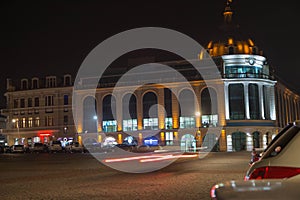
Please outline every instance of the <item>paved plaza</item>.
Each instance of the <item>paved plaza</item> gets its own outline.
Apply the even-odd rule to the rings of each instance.
[[[248,163],[250,156],[250,152],[234,152],[230,153],[220,152],[209,153],[204,159],[194,158],[188,158],[180,159],[168,166],[155,172],[134,174],[121,172],[110,168],[104,165],[88,153],[82,154],[66,154],[62,153],[52,154],[0,154],[0,175],[1,179],[0,190],[2,199],[73,199],[145,199],[190,199],[210,199],[209,194],[211,186],[216,183],[228,180],[234,180],[243,179],[245,173],[248,167]]]

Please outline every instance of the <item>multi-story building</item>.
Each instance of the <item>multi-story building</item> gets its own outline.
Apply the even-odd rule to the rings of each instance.
[[[71,75],[64,75],[62,79],[59,79],[55,76],[48,76],[44,79],[37,77],[31,79],[23,78],[17,85],[13,85],[12,80],[8,79],[7,82],[7,91],[5,95],[7,100],[7,108],[2,111],[7,117],[7,129],[4,131],[10,144],[16,143],[47,142],[55,138],[66,138],[73,137],[73,133],[75,132],[72,114],[71,104],[72,104],[71,98],[72,94],[72,82]]]
[[[252,39],[241,37],[232,23],[232,11],[228,0],[224,13],[224,24],[220,38],[210,41],[205,50],[199,52],[199,57],[194,60],[177,60],[159,63],[169,66],[182,74],[188,81],[191,87],[187,87],[182,80],[169,75],[169,71],[164,69],[137,74],[133,76],[140,76],[146,84],[137,87],[137,82],[120,83],[120,79],[124,73],[124,68],[115,68],[101,78],[95,90],[95,95],[91,95],[89,83],[95,76],[80,80],[81,86],[73,90],[73,81],[71,75],[65,75],[61,82],[54,76],[48,76],[44,81],[36,77],[31,79],[22,79],[18,85],[14,85],[8,80],[7,91],[5,95],[7,99],[7,108],[2,111],[7,117],[8,124],[5,133],[9,139],[10,143],[17,142],[39,141],[46,142],[55,139],[75,139],[81,142],[91,139],[95,142],[105,143],[114,141],[120,143],[130,135],[136,138],[140,144],[152,142],[165,146],[179,145],[182,150],[196,149],[201,146],[220,151],[231,151],[250,150],[254,147],[264,148],[283,126],[292,121],[299,119],[300,113],[300,96],[287,87],[276,78],[261,50],[255,44]],[[217,66],[220,78],[216,78],[210,73],[213,65]],[[196,72],[192,65],[200,62],[203,66],[200,74]],[[157,78],[164,77],[157,82],[153,79],[147,80],[151,73],[157,73]],[[71,102],[74,96],[80,108],[72,109]],[[76,129],[74,124],[73,113],[76,118]],[[188,109],[182,110],[183,105],[188,105]],[[146,140],[150,135],[154,137],[150,140]],[[212,58],[215,63],[208,62]]]

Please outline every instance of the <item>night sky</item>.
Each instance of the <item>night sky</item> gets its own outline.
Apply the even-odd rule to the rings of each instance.
[[[5,106],[3,97],[6,87],[6,78],[31,78],[35,76],[57,75],[61,76],[68,73],[75,75],[82,62],[91,50],[104,40],[122,31],[134,28],[151,26],[167,28],[182,32],[199,42],[202,46],[206,46],[209,41],[223,21],[222,13],[227,0],[170,1],[166,0],[156,1],[90,1],[86,0],[78,1],[74,0],[64,1],[47,0],[39,1],[11,1],[0,2],[1,45],[0,52],[1,57],[0,96],[0,109]],[[300,12],[295,0],[278,1],[246,0],[233,0],[232,6],[234,20],[239,24],[241,32],[247,39],[249,35],[264,53],[270,63],[275,69],[275,75],[295,90],[300,91],[300,66],[299,62],[300,32],[298,27],[300,16]]]

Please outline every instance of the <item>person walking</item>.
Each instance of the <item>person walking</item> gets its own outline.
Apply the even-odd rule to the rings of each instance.
[[[254,147],[251,152],[251,159],[249,163],[249,165],[252,165],[254,162],[258,161],[259,157],[258,153],[256,151]]]

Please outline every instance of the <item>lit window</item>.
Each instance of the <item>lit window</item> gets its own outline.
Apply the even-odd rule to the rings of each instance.
[[[147,118],[143,119],[143,125],[145,130],[158,130],[158,118]]]
[[[195,118],[193,117],[180,117],[180,128],[195,128],[196,124],[195,123]]]
[[[103,121],[103,131],[106,132],[116,132],[117,130],[117,121],[115,120],[106,120],[108,121]]]
[[[28,126],[30,129],[33,125],[33,119],[34,118],[30,117],[28,119]]]
[[[165,129],[172,129],[173,125],[172,118],[165,118]]]
[[[123,130],[126,131],[133,131],[137,130],[137,119],[129,119],[127,120],[123,120]]]
[[[38,117],[35,118],[35,124],[34,122],[35,127],[39,127],[40,125],[40,118]]]

